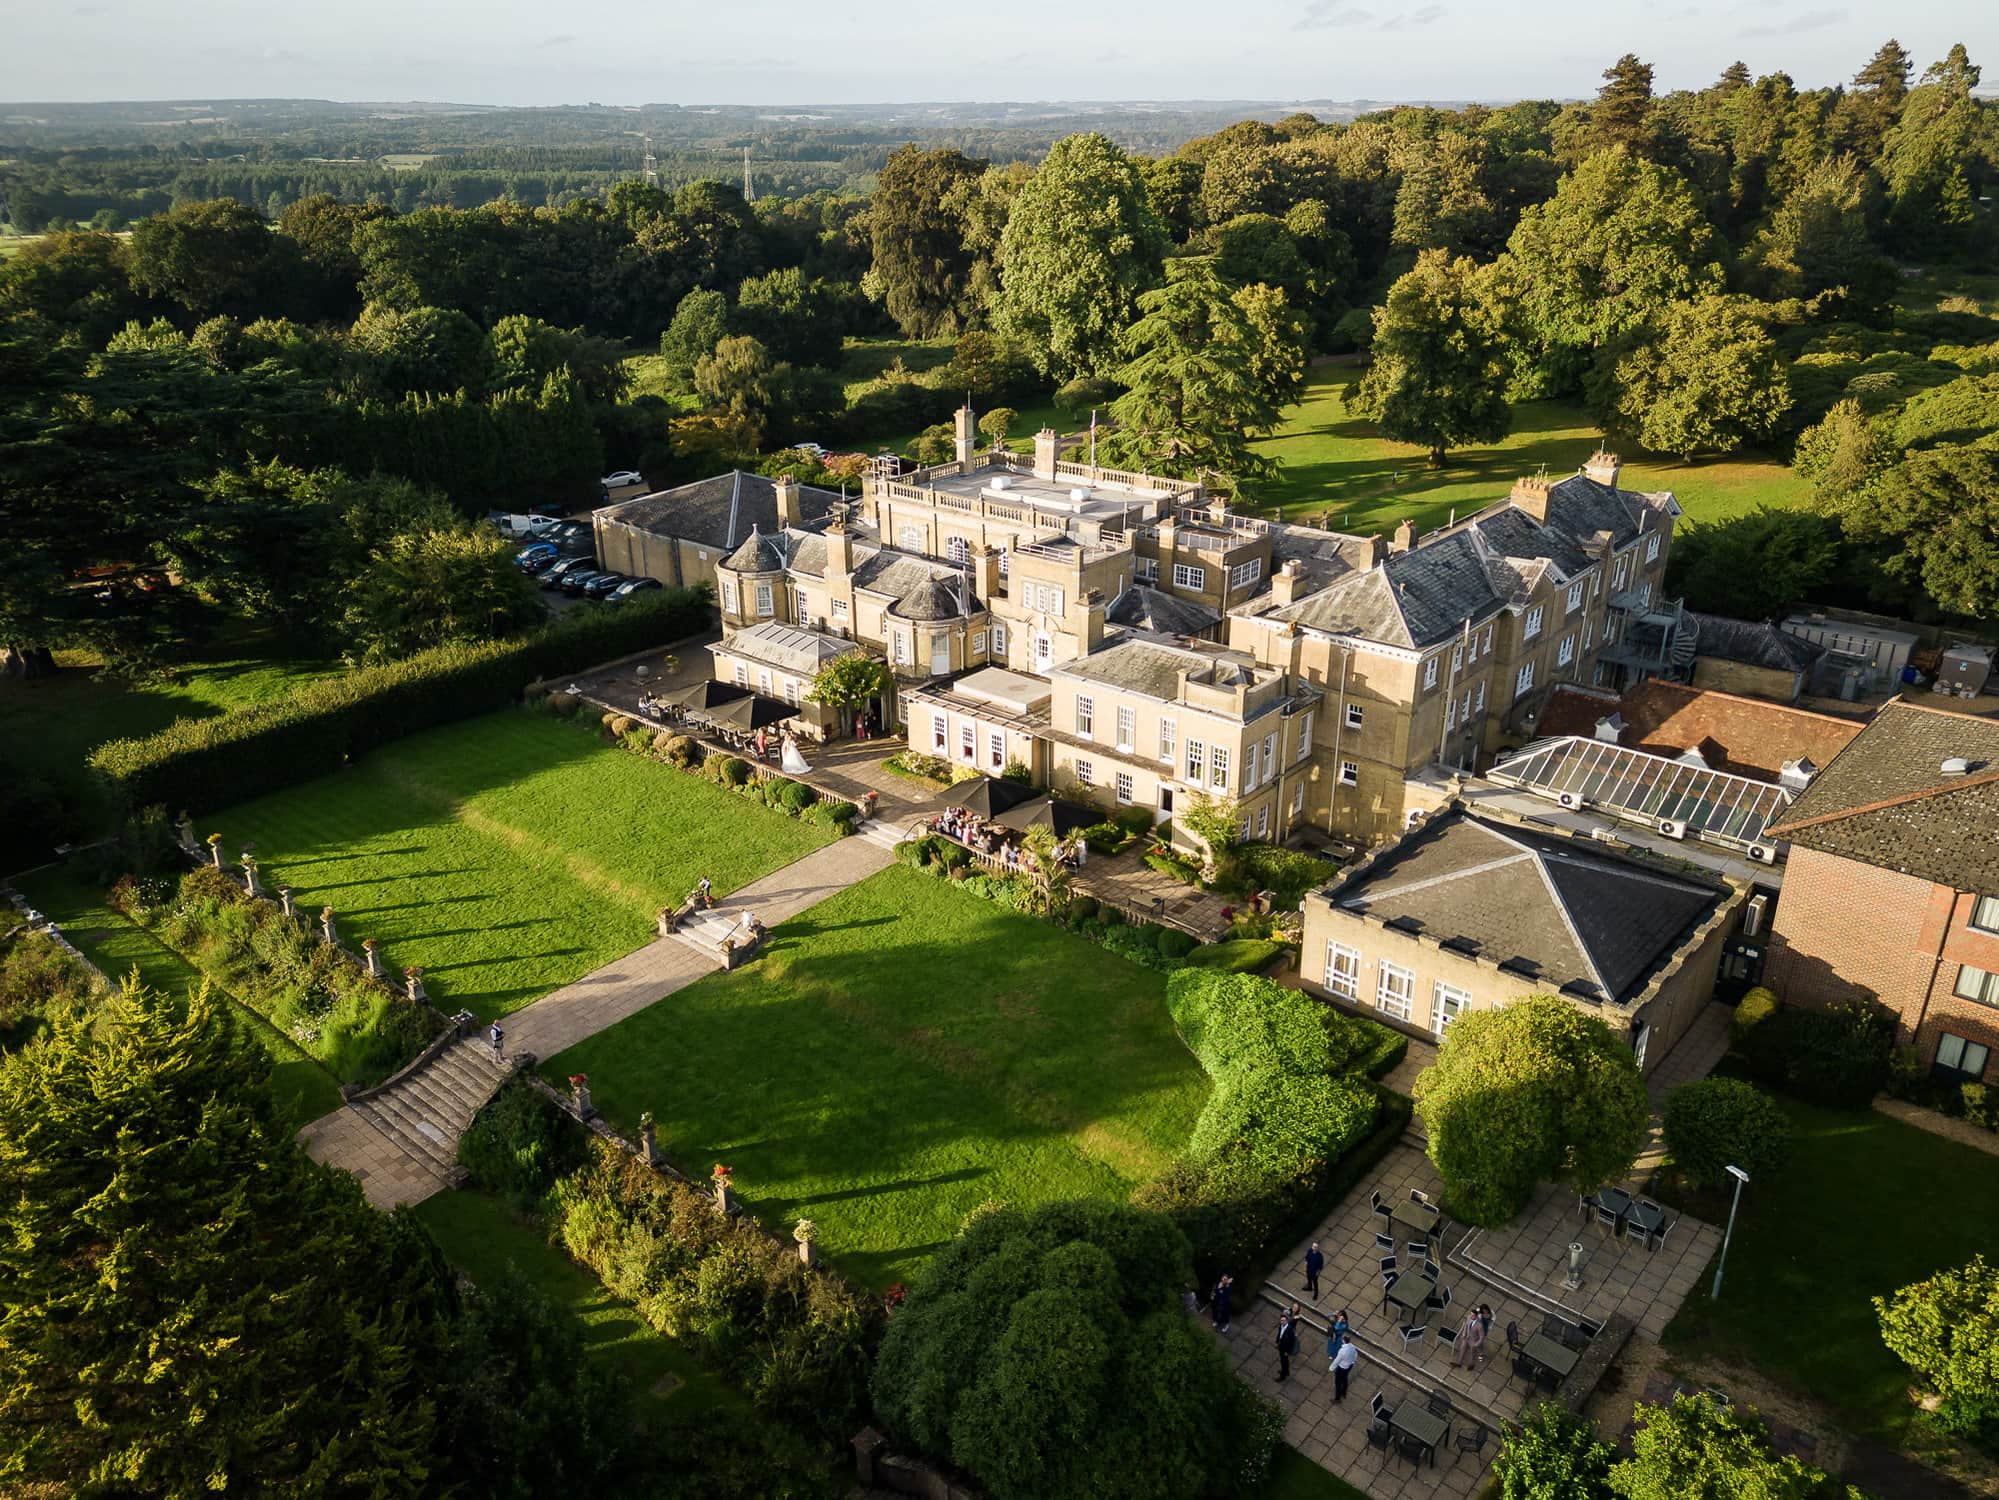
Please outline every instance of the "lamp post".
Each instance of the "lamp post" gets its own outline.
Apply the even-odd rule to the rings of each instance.
[[[1726,1259],[1740,1198],[1742,1186],[1749,1181],[1749,1174],[1738,1166],[1729,1163],[1726,1168],[1727,1173],[1735,1179],[1735,1188],[1728,1222],[1711,1292],[1711,1300],[1718,1300],[1721,1290]]]

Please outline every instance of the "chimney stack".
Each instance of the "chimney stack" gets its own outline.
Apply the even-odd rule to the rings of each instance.
[[[1295,601],[1304,582],[1302,564],[1294,559],[1285,562],[1272,577],[1271,584],[1274,601],[1280,606],[1289,605]]]
[[[983,602],[989,605],[1000,593],[1000,550],[987,544],[973,548],[971,553],[972,575],[975,595]]]
[[[954,446],[955,457],[959,464],[969,467],[974,457],[976,446],[976,428],[974,412],[969,400],[955,413]]]
[[[1583,467],[1583,474],[1594,482],[1616,490],[1621,466],[1618,455],[1600,447],[1591,456]]]
[[[1391,553],[1399,554],[1409,552],[1415,544],[1416,531],[1411,520],[1403,519],[1396,528],[1389,549]]]
[[[1077,602],[1077,612],[1080,616],[1076,633],[1080,639],[1080,655],[1087,656],[1102,648],[1105,626],[1106,601],[1102,591],[1092,588],[1083,593]]]
[[[801,525],[803,521],[801,487],[795,476],[781,476],[774,480],[777,520],[777,526],[779,530]]]
[[[853,542],[844,520],[837,515],[825,532],[826,550],[825,576],[829,583],[835,579],[844,580],[853,572]]]
[[[1516,481],[1509,496],[1509,503],[1539,524],[1545,524],[1547,520],[1551,483],[1544,475],[1524,476]]]
[[[1044,427],[1035,435],[1033,455],[1033,473],[1040,478],[1052,481],[1055,477],[1060,445],[1057,433],[1052,427]]]

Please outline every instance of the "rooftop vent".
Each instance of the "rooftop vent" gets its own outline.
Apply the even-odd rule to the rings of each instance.
[[[1958,777],[1968,775],[1971,768],[1970,761],[1964,757],[1949,757],[1942,761],[1939,768],[1940,774],[1947,777]]]
[[[1011,475],[1001,475],[994,479],[992,485],[993,489],[1001,491],[1009,490],[1014,482]]]
[[[1078,487],[1070,489],[1069,499],[1079,504],[1086,501],[1090,498],[1090,490],[1085,487]]]

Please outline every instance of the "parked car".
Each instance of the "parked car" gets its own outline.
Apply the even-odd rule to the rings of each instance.
[[[581,596],[587,584],[604,575],[603,571],[593,566],[581,568],[565,573],[557,586],[566,594]]]
[[[593,555],[562,558],[553,563],[538,576],[540,588],[552,590],[560,586],[571,574],[583,574],[597,571],[597,562]]]
[[[627,576],[613,572],[602,572],[586,580],[581,591],[584,596],[593,599],[604,599],[616,588],[628,581]]]
[[[648,590],[660,590],[663,586],[659,580],[648,577],[628,578],[612,590],[608,597],[608,602],[617,603],[629,598],[637,593]]]
[[[634,470],[626,469],[613,472],[602,477],[599,484],[605,489],[614,489],[634,485],[639,485],[645,482],[642,474]]]
[[[558,561],[558,556],[551,554],[537,556],[518,563],[521,570],[530,577],[537,577]]]
[[[545,541],[537,541],[520,548],[514,555],[514,562],[526,570],[532,563],[544,566],[554,561],[559,555],[558,548],[552,543]]]

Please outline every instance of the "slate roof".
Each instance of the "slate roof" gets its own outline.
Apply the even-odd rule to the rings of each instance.
[[[965,573],[959,568],[857,538],[853,544],[853,582],[858,589],[901,600],[935,579],[962,579]],[[790,575],[816,578],[825,576],[828,542],[824,535],[793,530],[786,534],[789,557],[786,567]]]
[[[1445,640],[1468,621],[1476,625],[1498,614],[1509,598],[1496,590],[1488,566],[1489,554],[1473,532],[1460,531],[1400,554],[1391,554],[1380,567],[1337,580],[1328,588],[1270,612],[1273,619],[1409,648],[1424,647]]]
[[[916,622],[933,622],[965,618],[966,611],[961,601],[962,584],[954,586],[935,578],[928,578],[902,597],[891,607],[891,614]]]
[[[1141,640],[1127,639],[1058,668],[1057,674],[1099,682],[1167,702],[1178,698],[1180,672],[1205,667],[1211,658],[1200,653]]]
[[[1690,611],[1687,617],[1697,625],[1696,655],[1782,672],[1810,672],[1827,651],[1825,647],[1791,634],[1768,622],[1751,622]]]
[[[1657,529],[1660,524],[1641,492],[1614,489],[1578,473],[1555,482],[1550,487],[1546,522],[1537,523],[1523,511],[1508,504],[1480,517],[1474,524],[1497,553],[1518,560],[1542,559],[1569,575],[1584,570],[1596,560],[1590,544],[1597,533],[1608,532],[1614,547],[1624,547],[1647,529]]]
[[[1328,893],[1333,904],[1448,943],[1453,948],[1588,998],[1624,1003],[1632,999],[1728,894],[1719,887],[1662,871],[1566,838],[1535,833],[1454,810],[1434,817]]]
[[[710,647],[710,651],[731,653],[808,677],[814,675],[824,663],[840,656],[864,653],[854,641],[776,621],[766,621],[730,634]]]
[[[1771,833],[1801,847],[1830,853],[1966,891],[1999,896],[1999,721],[1895,699],[1883,707],[1869,724],[1824,768]],[[1967,775],[1944,775],[1941,764],[1954,757],[1970,762]]]
[[[779,530],[775,480],[737,469],[610,507],[600,513],[624,525],[720,549],[735,549],[757,526],[768,535]],[[800,487],[801,518],[808,522],[823,519],[842,497],[836,493],[812,487]]]
[[[749,537],[723,561],[722,566],[741,573],[782,572],[785,565],[784,549],[779,539],[764,535],[760,529],[753,526]]]
[[[1537,722],[1537,733],[1549,739],[1568,735],[1594,736],[1597,721],[1615,714],[1624,722],[1616,743],[1669,757],[1697,748],[1707,766],[1736,775],[1775,782],[1785,763],[1805,759],[1824,767],[1862,731],[1862,723],[1757,699],[1650,678],[1617,697],[1565,684],[1553,691]]]
[[[1185,600],[1143,584],[1129,587],[1106,613],[1107,623],[1167,635],[1198,636],[1218,625],[1222,618],[1219,612],[1196,601]]]

